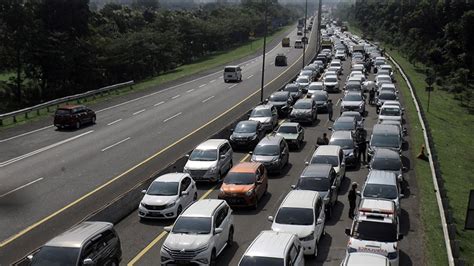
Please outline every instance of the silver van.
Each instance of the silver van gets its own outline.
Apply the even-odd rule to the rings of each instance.
[[[242,81],[242,70],[240,66],[226,66],[224,69],[224,80],[226,83],[230,81]]]
[[[118,236],[113,228],[113,224],[106,222],[84,222],[75,226],[51,240],[44,245],[36,252],[28,257],[32,265],[119,265],[122,258],[122,253],[120,241]]]

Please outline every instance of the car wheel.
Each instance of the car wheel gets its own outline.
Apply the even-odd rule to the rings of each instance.
[[[81,126],[81,122],[79,121],[77,121],[75,125],[76,129],[80,129]]]
[[[91,123],[94,124],[96,123],[96,116],[93,116],[91,120]]]
[[[227,242],[227,246],[231,246],[233,243],[233,238],[234,230],[232,226],[229,231],[228,239]]]
[[[231,160],[229,166],[229,172],[230,170],[233,166],[233,160]]]
[[[193,201],[197,201],[198,197],[198,196],[197,192],[196,192],[193,197]]]
[[[180,206],[178,206],[177,211],[177,215],[176,216],[178,217],[180,215],[182,211],[182,207]]]
[[[209,262],[209,266],[216,266],[216,253],[214,249],[211,254],[211,256]]]
[[[296,149],[299,150],[301,149],[301,141],[298,141],[296,145]]]
[[[332,205],[328,207],[327,214],[327,218],[330,219],[332,218],[332,214],[333,210],[332,212],[333,206]]]
[[[258,210],[258,196],[255,197],[255,202],[253,206],[254,211],[255,210]]]
[[[264,191],[263,196],[267,195],[268,191],[268,183],[267,183]]]

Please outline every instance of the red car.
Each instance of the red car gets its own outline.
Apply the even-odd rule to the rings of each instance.
[[[56,111],[54,117],[54,126],[60,129],[67,127],[73,127],[78,129],[84,124],[90,123],[93,124],[96,122],[96,115],[94,111],[82,105],[64,105],[66,106],[59,107]]]

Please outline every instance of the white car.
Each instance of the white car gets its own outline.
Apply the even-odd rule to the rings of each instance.
[[[340,60],[332,60],[329,66],[329,68],[334,67],[334,68],[338,68],[340,73],[341,71],[342,73],[343,68],[342,70],[342,64]]]
[[[398,92],[397,88],[396,88],[395,84],[391,83],[382,83],[380,87],[378,89],[378,93],[381,93],[386,91],[391,92],[397,94]]]
[[[375,266],[391,266],[390,262],[388,258],[384,256],[372,253],[359,252],[356,252],[352,253],[347,253],[345,259],[341,262],[340,266],[368,266],[366,265]]]
[[[336,180],[337,178],[337,186],[339,190],[342,180],[345,176],[346,169],[346,165],[345,158],[343,150],[340,146],[336,145],[320,145],[315,151],[312,156],[310,161],[305,163],[306,165],[313,164],[328,164],[332,165],[337,175]]]
[[[401,193],[401,189],[398,177],[394,172],[390,171],[375,170],[371,170],[367,176],[366,180],[363,187],[361,195],[361,199],[384,199],[388,200],[393,201],[395,205],[396,211],[399,215],[401,213],[400,200],[405,196]]]
[[[188,156],[188,160],[185,165],[183,172],[188,173],[196,181],[203,181],[216,182],[223,178],[225,173],[232,168],[233,164],[232,157],[234,153],[228,140],[224,139],[209,139],[196,147]]]
[[[308,76],[298,76],[295,82],[299,84],[302,91],[307,91],[308,88],[307,88],[311,81],[311,78]]]
[[[376,87],[380,89],[382,85],[382,84],[387,83],[392,83],[392,78],[391,80],[390,76],[386,75],[377,75],[375,79],[375,81]]]
[[[399,222],[394,203],[391,201],[376,199],[361,199],[358,211],[351,228],[346,228],[345,233],[350,237],[347,248],[347,256],[351,253],[373,253],[387,257],[390,261],[390,265],[395,266],[399,266],[399,253],[398,242],[404,237],[399,232]],[[363,265],[373,265],[367,263]]]
[[[299,240],[294,234],[281,232],[277,232],[266,230],[261,232],[249,246],[242,257],[238,265],[241,266],[250,266],[273,265],[285,265],[304,266],[305,264],[303,252],[303,249]]]
[[[272,230],[276,232],[285,232],[295,234],[299,239],[303,247],[305,255],[310,255],[317,256],[318,252],[318,248],[317,245],[324,232],[325,220],[325,208],[323,200],[316,191],[302,190],[292,190],[287,195],[281,204],[275,216],[275,217],[269,215],[268,220],[272,222]]]
[[[158,177],[151,183],[147,190],[143,190],[142,192],[144,196],[139,205],[138,210],[138,214],[140,218],[153,218],[157,219],[164,218],[175,218],[190,204],[197,200],[197,190],[194,179],[193,181],[188,173],[170,173]]]
[[[202,265],[216,265],[216,260],[219,254],[223,251],[225,247],[233,243],[234,224],[232,210],[224,200],[210,199],[206,199],[197,201],[186,209],[177,219],[173,225],[163,228],[169,233],[162,246],[160,252],[162,265],[178,263],[184,263]]]
[[[327,92],[339,92],[340,88],[339,87],[339,81],[337,75],[326,75],[324,78],[323,83]]]
[[[308,96],[310,96],[314,94],[315,92],[320,91],[325,91],[325,90],[324,86],[322,82],[313,82],[309,84],[308,89],[308,93],[307,91]]]
[[[402,110],[399,106],[395,105],[389,105],[385,103],[384,104],[380,109],[378,117],[379,124],[381,121],[392,120],[396,121],[402,124]]]
[[[263,104],[265,105],[260,105],[255,107],[251,112],[249,118],[249,120],[253,121],[257,121],[261,123],[262,127],[265,131],[271,131],[275,128],[278,123],[278,111],[275,106],[274,106],[270,104]],[[301,93],[301,90],[298,89],[298,93]]]
[[[346,53],[344,51],[338,50],[337,49],[335,56],[336,59],[345,60],[346,60]]]

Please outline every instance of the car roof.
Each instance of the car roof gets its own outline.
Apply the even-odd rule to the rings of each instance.
[[[311,164],[309,165],[303,169],[303,171],[300,176],[300,177],[304,178],[305,177],[328,177],[330,170],[331,172],[332,166],[333,165],[327,164]]]
[[[248,124],[257,125],[261,122],[258,121],[250,120],[241,120],[243,121],[239,121],[237,124],[237,125],[242,124]]]
[[[394,214],[396,209],[394,202],[392,200],[384,199],[362,198],[360,202],[358,209],[359,212],[366,212],[392,214]]]
[[[353,252],[348,254],[343,265],[346,266],[357,266],[376,265],[390,265],[387,257],[378,254],[361,252]]]
[[[331,136],[331,139],[349,139],[353,140],[351,131],[335,131],[337,132],[333,132]]]
[[[282,232],[277,232],[269,230],[265,230],[260,232],[260,233],[250,245],[243,256],[250,256],[269,257],[282,258],[286,257],[287,250],[293,242],[295,235],[290,233]]]
[[[342,112],[342,113],[340,117],[355,117],[355,116],[359,117],[360,116],[361,118],[361,114],[359,112],[355,111],[346,111]]]
[[[113,229],[113,223],[104,222],[86,221],[88,222],[83,222],[71,228],[52,239],[45,244],[45,246],[65,247],[69,247],[80,248],[85,241],[89,240],[91,236],[92,236],[108,229]]]
[[[299,123],[295,122],[285,122],[281,124],[280,127],[283,126],[291,126],[295,127],[299,125]]]
[[[351,116],[341,116],[337,118],[335,122],[353,122],[355,119],[355,117]]]
[[[69,110],[81,107],[82,108],[86,106],[82,105],[64,105],[62,106],[61,106],[57,109],[64,109]]]
[[[168,173],[160,176],[156,178],[153,182],[159,181],[162,182],[178,182],[180,181],[185,177],[189,175],[185,173],[181,173],[175,172],[177,173]]]
[[[391,83],[383,83],[381,86],[381,88],[387,88],[385,87],[392,88],[396,88],[395,84]]]
[[[375,150],[373,158],[377,158],[396,159],[400,159],[400,154],[397,152],[390,149],[382,148],[377,148]]]
[[[377,74],[376,79],[384,78],[387,79],[391,78],[390,79],[392,78],[390,76],[385,74],[380,74],[382,75],[378,75]]]
[[[336,145],[322,145],[318,147],[315,152],[314,155],[338,155],[338,153],[341,148],[340,146]]]
[[[373,128],[372,134],[399,134],[399,130],[400,130],[398,126],[389,124],[375,124]]]
[[[197,146],[196,149],[206,150],[209,149],[216,149],[221,145],[228,142],[227,141],[226,139],[208,139]]]
[[[298,86],[298,87],[300,86],[296,83],[289,83],[285,85],[285,88],[289,87],[293,87]]]
[[[394,172],[389,171],[375,170],[371,170],[368,175],[366,181],[367,185],[369,183],[374,184],[395,185],[396,187],[397,183],[397,178]]]
[[[261,165],[261,163],[253,162],[242,162],[238,164],[234,166],[233,166],[230,172],[239,173],[254,173]]]
[[[317,200],[319,196],[319,193],[315,191],[305,190],[291,190],[286,196],[284,200],[282,202],[280,206],[280,208],[284,207],[295,208],[313,208],[315,200]]]
[[[272,135],[270,136],[266,136],[262,139],[260,141],[258,144],[259,145],[279,145],[280,143],[283,139],[283,137],[276,135]]]
[[[186,209],[181,215],[182,216],[193,217],[211,217],[214,213],[215,210],[220,206],[226,202],[224,200],[216,199],[202,199],[195,202]]]
[[[236,65],[227,65],[229,66],[225,66],[225,68],[237,68],[241,66]]]

